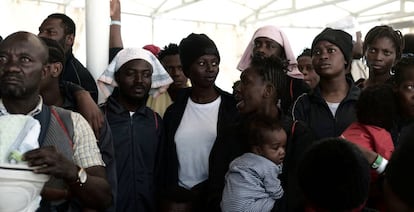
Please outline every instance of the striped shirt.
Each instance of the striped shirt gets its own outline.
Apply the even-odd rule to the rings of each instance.
[[[259,155],[251,153],[246,153],[241,156],[233,160],[230,165],[229,170],[226,175],[225,188],[224,188],[221,206],[223,212],[237,212],[248,211],[255,212],[253,211],[262,212],[271,211],[276,200],[281,198],[283,194],[283,189],[280,181],[278,177],[282,170],[281,165],[277,165],[271,161]]]

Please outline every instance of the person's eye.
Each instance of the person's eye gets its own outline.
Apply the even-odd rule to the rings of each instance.
[[[384,54],[385,56],[389,56],[393,53],[390,51],[384,51]]]
[[[322,52],[318,49],[316,49],[313,51],[313,55],[320,55],[321,53]]]
[[[407,84],[406,89],[410,91],[414,91],[414,85],[408,85]]]
[[[210,64],[214,67],[219,65],[219,62],[217,61],[214,61]]]
[[[31,58],[27,57],[28,56],[24,56],[20,58],[20,61],[24,63],[27,63],[32,61]]]
[[[200,66],[205,66],[205,62],[203,61],[199,61],[198,64]]]
[[[376,51],[377,50],[373,48],[369,48],[368,51],[370,53],[375,53]]]
[[[335,53],[336,51],[337,50],[333,48],[329,48],[327,52],[330,53]]]
[[[149,78],[153,75],[149,72],[145,72],[147,73],[144,73],[144,77],[147,78]]]
[[[5,56],[0,56],[0,63],[6,63],[7,59]]]

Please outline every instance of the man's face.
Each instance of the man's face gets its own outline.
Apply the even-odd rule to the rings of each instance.
[[[169,74],[173,80],[174,82],[169,86],[172,88],[177,89],[182,88],[186,88],[187,86],[187,78],[184,74],[179,56],[179,54],[175,54],[177,55],[168,55],[164,57],[161,61],[162,64]]]
[[[58,41],[62,47],[64,47],[65,52],[66,51],[73,45],[73,41],[72,36],[74,35],[66,35],[64,26],[62,22],[62,20],[54,18],[48,18],[43,21],[43,22],[39,28],[39,31],[38,36],[40,37],[44,37],[52,39]]]
[[[254,44],[253,53],[255,55],[259,55],[263,57],[268,58],[272,56],[275,57],[284,58],[284,50],[281,45],[280,45],[275,41],[269,38],[263,37],[259,37],[254,40]]]
[[[146,97],[151,87],[152,79],[152,67],[147,61],[139,59],[135,59],[128,62],[123,65],[118,72],[116,78],[122,98],[129,100],[141,100]]]
[[[39,89],[39,85],[44,76],[46,67],[44,64],[47,58],[46,48],[43,46],[38,38],[33,35],[25,33],[21,33],[12,35],[12,37],[3,41],[0,46],[0,89],[3,98],[24,98],[33,94],[37,95]]]

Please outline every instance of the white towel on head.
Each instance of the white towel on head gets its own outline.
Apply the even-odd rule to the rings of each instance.
[[[144,49],[140,48],[125,48],[120,51],[114,58],[100,77],[99,77],[97,82],[99,87],[103,93],[105,97],[107,97],[112,94],[113,89],[117,86],[117,84],[114,79],[114,75],[117,70],[124,64],[132,60],[137,59],[142,59],[148,62],[153,68],[151,88],[149,94],[156,98],[160,94],[166,92],[167,88],[173,81],[172,79],[157,58],[150,52]]]

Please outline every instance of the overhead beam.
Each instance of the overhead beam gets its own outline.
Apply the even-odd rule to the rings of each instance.
[[[158,13],[161,8],[167,1],[168,0],[164,0],[159,6],[158,4],[158,7],[154,9],[154,10],[151,14],[151,16],[153,16]]]
[[[390,3],[395,2],[395,0],[388,0],[377,4],[375,4],[371,6],[358,11],[353,13],[354,16],[359,16],[361,14],[376,8],[379,7],[383,6]]]
[[[202,0],[193,0],[188,2],[182,1],[184,2],[179,5],[175,7],[167,9],[162,11],[158,11],[158,12],[153,14],[153,16],[157,16],[163,14],[168,13],[175,10],[180,9],[187,6],[191,5],[200,1]]]
[[[245,25],[253,23],[259,21],[263,21],[279,17],[289,15],[306,11],[314,9],[321,7],[338,4],[339,3],[347,1],[348,0],[337,0],[333,1],[317,4],[307,7],[301,8],[291,8],[286,12],[280,12],[282,13],[275,12],[276,14],[272,16],[264,18],[260,18],[253,20],[255,21],[249,22],[247,20],[247,18],[244,18],[241,23],[241,25]]]
[[[268,2],[257,9],[253,11],[254,12],[250,14],[244,18],[240,21],[240,25],[244,25],[247,21],[250,18],[258,15],[259,12],[270,5],[276,1],[272,0]]]

